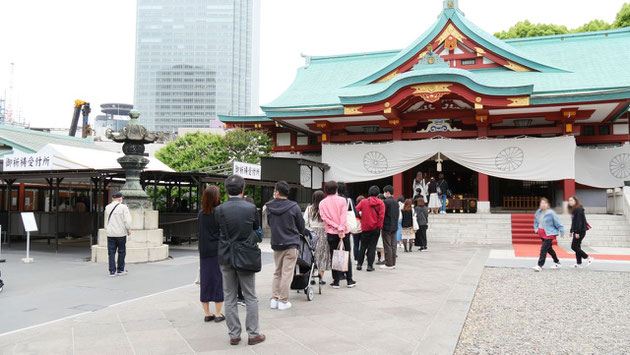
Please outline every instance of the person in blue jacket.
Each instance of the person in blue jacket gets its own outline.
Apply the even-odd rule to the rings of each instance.
[[[559,234],[564,238],[565,230],[556,212],[552,210],[548,199],[543,197],[540,202],[540,207],[536,212],[534,222],[534,229],[542,241],[538,263],[533,269],[538,272],[542,271],[542,267],[544,266],[547,253],[553,258],[554,263],[553,268],[558,268],[562,267],[561,263],[552,247],[553,242]]]

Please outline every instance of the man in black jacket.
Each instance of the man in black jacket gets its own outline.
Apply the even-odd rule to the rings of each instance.
[[[274,199],[266,204],[268,215],[268,222],[271,228],[271,246],[274,251],[274,258],[276,267],[272,287],[272,295],[270,303],[271,309],[287,310],[291,308],[291,304],[288,300],[290,287],[293,276],[293,270],[296,264],[298,253],[298,249],[300,242],[300,234],[303,233],[305,226],[301,210],[297,203],[288,199],[289,189],[289,185],[284,181],[279,181],[275,186],[274,195]]]
[[[254,243],[252,235],[258,226],[256,206],[242,199],[246,182],[240,175],[231,175],[225,181],[225,187],[229,197],[228,201],[218,206],[215,211],[216,220],[221,229],[218,255],[222,270],[226,323],[228,327],[231,345],[238,345],[241,339],[241,325],[238,314],[237,299],[237,291],[239,283],[242,289],[246,305],[246,330],[248,334],[248,344],[253,345],[263,342],[266,338],[259,330],[258,303],[255,288],[255,273],[238,271],[233,268],[231,262],[231,245],[235,242]]]
[[[394,269],[396,264],[396,249],[397,245],[396,238],[396,233],[398,228],[399,210],[399,203],[393,198],[394,190],[393,186],[388,185],[384,187],[384,193],[386,198],[384,202],[385,206],[385,213],[382,232],[384,255],[385,253],[385,265],[380,266],[381,269]]]

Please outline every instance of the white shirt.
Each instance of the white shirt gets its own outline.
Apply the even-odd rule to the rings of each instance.
[[[426,202],[427,198],[427,184],[424,178],[419,182],[415,179],[413,181],[413,194],[415,197],[416,193],[416,189],[419,188],[421,189],[420,194]]]

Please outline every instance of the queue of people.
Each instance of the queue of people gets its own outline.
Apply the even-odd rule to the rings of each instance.
[[[314,256],[321,284],[326,284],[323,278],[326,271],[332,270],[332,288],[339,289],[341,280],[345,280],[346,287],[353,288],[358,284],[353,277],[351,257],[342,268],[333,268],[334,250],[351,251],[351,238],[354,238],[356,270],[361,271],[367,259],[366,272],[373,272],[378,264],[382,270],[396,269],[398,237],[402,243],[405,252],[412,252],[414,245],[420,251],[427,251],[428,210],[437,208],[431,201],[442,204],[439,197],[440,184],[433,177],[427,185],[424,180],[414,181],[416,195],[412,199],[394,198],[394,188],[390,185],[384,186],[382,195],[379,186],[370,186],[367,197],[358,198],[356,202],[345,196],[345,184],[332,181],[325,182],[324,191],[318,190],[313,193],[311,203],[303,213],[297,203],[288,199],[290,186],[284,180],[275,184],[274,198],[265,205],[271,230],[271,247],[274,253],[275,268],[272,285],[270,308],[285,311],[291,308],[289,293],[298,255],[300,239],[307,227],[311,230],[314,244]],[[215,186],[208,186],[202,194],[202,208],[199,214],[200,296],[205,322],[226,322],[231,345],[240,344],[242,331],[237,303],[242,302],[246,309],[245,327],[249,346],[266,341],[266,336],[260,332],[255,276],[261,268],[261,253],[257,245],[261,240],[261,226],[253,200],[244,196],[245,181],[241,176],[233,175],[226,179],[225,186],[229,198],[225,203],[220,203],[220,189]],[[539,260],[533,270],[541,271],[548,253],[552,257],[555,269],[562,266],[553,248],[553,242],[557,236],[564,236],[565,230],[557,215],[546,198],[542,198],[534,220],[534,229],[542,241]],[[576,254],[576,268],[582,267],[583,260],[589,265],[595,260],[581,249],[581,244],[589,227],[584,210],[576,196],[569,198],[569,209],[572,215],[570,234],[573,239],[572,248]],[[117,269],[110,261],[110,272],[124,270],[124,248],[122,263]],[[354,217],[360,222],[357,226],[350,226]],[[214,303],[214,312],[210,311],[209,302]],[[115,199],[110,207],[121,203]]]

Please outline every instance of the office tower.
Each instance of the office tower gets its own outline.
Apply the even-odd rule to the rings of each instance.
[[[215,120],[218,114],[246,115],[251,113],[251,108],[257,104],[257,49],[257,7],[256,0],[137,0],[137,23],[134,107],[141,112],[140,121],[150,130],[173,132],[180,127],[191,128],[209,127],[211,120]]]

